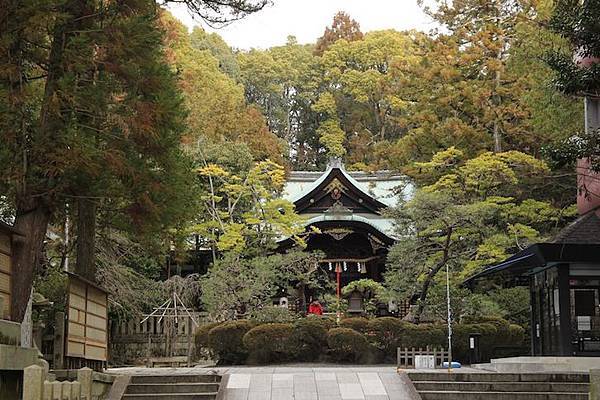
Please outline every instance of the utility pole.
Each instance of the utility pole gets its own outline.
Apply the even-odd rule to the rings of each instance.
[[[446,284],[447,306],[447,318],[448,340],[448,372],[452,372],[452,322],[451,320],[452,316],[451,311],[450,292],[449,271],[449,267],[447,262],[446,265]]]

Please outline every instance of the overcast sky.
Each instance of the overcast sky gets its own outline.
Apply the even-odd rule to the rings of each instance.
[[[243,49],[256,48],[266,48],[276,45],[284,44],[288,35],[294,35],[300,43],[306,43],[315,42],[317,38],[321,36],[326,26],[330,25],[334,14],[339,11],[345,11],[359,23],[363,32],[392,28],[398,30],[414,29],[428,31],[435,26],[432,20],[424,14],[417,4],[417,0],[273,0],[274,4],[257,13],[251,15],[242,20],[234,22],[226,27],[215,30],[207,26],[201,21],[193,19],[184,7],[178,5],[170,7],[170,11],[191,29],[195,25],[203,26],[206,30],[218,32],[227,42],[230,46]]]

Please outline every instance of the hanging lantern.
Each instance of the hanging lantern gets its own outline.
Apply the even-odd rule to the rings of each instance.
[[[347,271],[347,264],[345,260],[343,263],[343,270],[346,271]]]
[[[360,264],[360,273],[362,274],[366,274],[367,272],[366,265],[367,264],[363,262],[363,263]]]
[[[357,272],[359,272],[360,274],[361,270],[361,262],[357,262]]]
[[[329,271],[332,271],[333,270],[332,263],[330,262],[328,262],[328,267]]]

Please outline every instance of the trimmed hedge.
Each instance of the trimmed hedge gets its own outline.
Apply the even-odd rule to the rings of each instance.
[[[247,351],[243,342],[243,337],[253,326],[250,321],[242,320],[236,320],[223,323],[211,329],[208,335],[208,344],[211,351],[217,358],[219,364],[240,364],[245,362],[247,355]]]
[[[293,325],[288,323],[268,323],[251,328],[243,337],[243,343],[248,352],[248,363],[253,364],[262,364],[272,362],[277,362],[286,361],[292,358],[293,348],[290,344],[290,338],[293,331]]]
[[[334,360],[342,362],[346,361],[355,362],[366,359],[369,351],[369,343],[364,335],[350,328],[332,328],[327,334],[327,343],[329,347],[331,356]]]
[[[369,319],[362,317],[353,317],[347,318],[341,320],[339,324],[340,327],[354,329],[354,330],[363,334],[367,334],[369,331],[369,323],[370,323]]]
[[[336,324],[332,321],[325,317],[313,316],[301,319],[295,322],[289,343],[295,360],[302,361],[317,361],[326,351],[327,331]]]
[[[397,349],[401,344],[402,339],[411,324],[393,317],[383,317],[370,320],[369,327],[369,331],[370,341],[374,347],[381,351],[385,359],[396,359],[396,353]]]
[[[220,322],[214,322],[210,323],[207,323],[200,326],[195,330],[194,335],[194,346],[195,350],[194,353],[196,359],[199,359],[206,354],[203,353],[207,351],[210,353],[209,348],[209,339],[208,341],[209,332],[215,327],[221,324]]]
[[[397,348],[447,348],[447,327],[443,324],[425,324],[417,325],[390,317],[370,319],[360,318],[349,318],[341,321],[339,328],[331,318],[311,316],[291,323],[270,323],[257,325],[244,320],[226,322],[221,324],[206,324],[197,329],[195,336],[196,351],[208,349],[220,364],[285,362],[290,361],[317,361],[321,359],[350,362],[395,362]],[[500,351],[504,354],[517,355],[524,341],[525,333],[522,327],[511,324],[505,320],[496,318],[478,322],[453,324],[453,359],[465,362],[469,360],[468,338],[471,333],[481,333],[480,347],[482,361],[489,359]]]

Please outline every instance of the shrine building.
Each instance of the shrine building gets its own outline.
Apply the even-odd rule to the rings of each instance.
[[[291,171],[284,189],[284,198],[295,204],[296,212],[304,217],[307,231],[317,228],[307,236],[307,251],[320,251],[325,254],[322,266],[330,275],[332,279],[336,279],[336,270],[340,270],[340,283],[342,287],[354,280],[363,279],[371,279],[381,282],[389,247],[398,239],[394,231],[393,221],[384,214],[384,209],[397,205],[399,201],[407,198],[412,191],[412,186],[408,184],[405,176],[386,171],[369,172],[355,171],[346,171],[340,160],[332,160],[324,172]],[[280,243],[281,248],[292,247],[293,243],[289,238]]]

